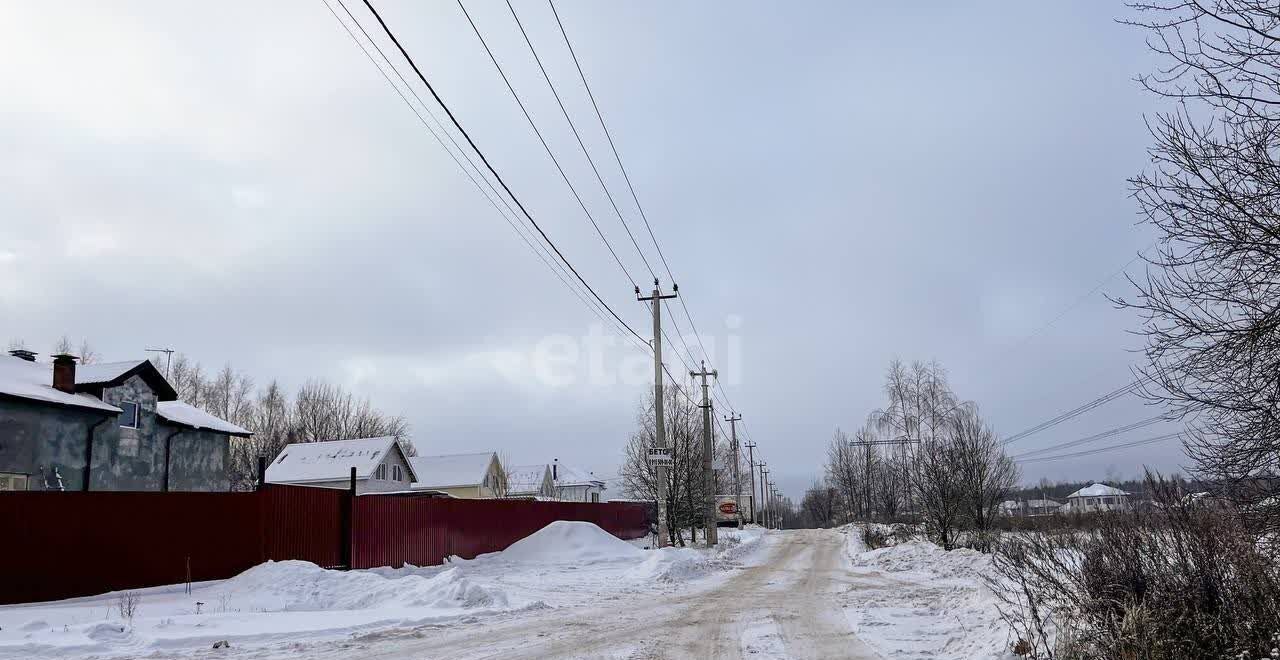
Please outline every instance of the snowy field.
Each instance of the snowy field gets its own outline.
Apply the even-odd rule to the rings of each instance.
[[[180,586],[143,590],[132,622],[121,616],[118,594],[50,603],[0,607],[0,658],[154,658],[274,660],[473,658],[807,658],[1011,660],[1010,639],[981,580],[990,563],[986,556],[965,549],[948,553],[922,541],[866,552],[855,528],[779,532],[722,530],[720,548],[644,549],[644,542],[621,542],[589,523],[556,523],[502,552],[436,567],[331,572],[300,561],[263,564],[229,580],[199,584],[189,596]]]

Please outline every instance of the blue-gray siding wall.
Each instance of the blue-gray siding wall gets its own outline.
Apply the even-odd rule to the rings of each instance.
[[[173,426],[156,417],[156,397],[141,378],[134,376],[118,387],[103,390],[103,400],[116,406],[125,401],[136,401],[141,407],[138,429],[121,428],[114,414],[94,430],[93,459],[90,490],[120,490],[151,491],[160,490],[163,482],[165,440],[173,433],[170,457],[170,490],[224,491],[229,489],[229,440],[226,435]],[[90,428],[105,417],[101,413],[14,399],[0,399],[0,471],[30,474],[30,489],[57,489],[59,476],[64,490],[81,490],[86,442]]]

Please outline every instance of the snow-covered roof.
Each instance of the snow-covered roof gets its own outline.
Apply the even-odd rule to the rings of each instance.
[[[113,381],[136,367],[147,360],[131,360],[117,362],[76,365],[75,383],[79,385],[106,383]]]
[[[306,443],[294,443],[286,446],[266,470],[266,482],[275,483],[301,483],[349,479],[351,467],[356,467],[357,479],[367,479],[397,443],[394,436]],[[411,478],[415,471],[410,461]]]
[[[248,437],[252,432],[217,417],[207,412],[180,400],[158,402],[156,411],[159,416],[173,423],[198,429],[205,429],[233,435]]]
[[[1053,500],[1045,499],[1032,499],[1027,501],[1028,506],[1036,508],[1049,508],[1061,506],[1061,503]]]
[[[52,369],[50,364],[30,361],[11,356],[0,356],[0,394],[56,404],[98,410],[105,412],[119,413],[120,409],[104,402],[90,394],[68,394],[52,387]]]
[[[1079,490],[1067,496],[1068,499],[1086,497],[1115,496],[1126,496],[1130,494],[1120,489],[1097,483]]]
[[[559,463],[556,469],[556,487],[563,487],[580,486],[585,485],[594,486],[605,489],[605,481],[595,476],[590,472]]]
[[[506,469],[508,482],[508,495],[515,495],[523,493],[535,493],[539,491],[550,468],[547,464],[534,464],[509,467]]]
[[[410,461],[417,476],[416,488],[441,488],[482,485],[491,464],[496,458],[496,454],[492,452],[413,457]]]

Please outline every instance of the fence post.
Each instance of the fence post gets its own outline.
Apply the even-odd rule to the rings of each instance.
[[[357,468],[353,466],[350,470],[350,478],[347,502],[347,512],[345,546],[345,562],[349,570],[355,568],[354,563],[355,526],[354,522],[357,492]]]

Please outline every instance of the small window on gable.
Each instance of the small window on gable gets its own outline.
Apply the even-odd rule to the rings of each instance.
[[[126,401],[118,404],[122,411],[119,417],[119,426],[123,428],[138,428],[139,424],[139,415],[140,407],[137,402]]]
[[[402,468],[398,465],[393,465],[392,473],[393,475],[393,480],[399,482],[403,480],[402,475]]]
[[[379,465],[375,471],[375,478],[382,480],[386,480],[386,463]]]

